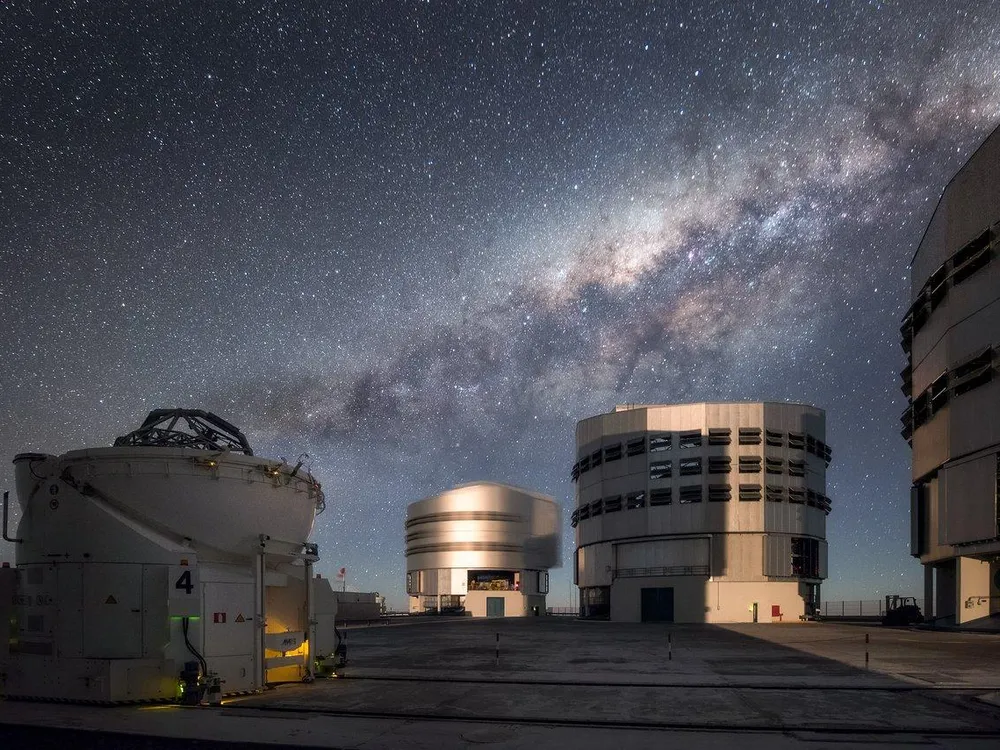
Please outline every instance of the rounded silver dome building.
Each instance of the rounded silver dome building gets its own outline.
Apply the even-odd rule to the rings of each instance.
[[[577,458],[572,474],[576,485],[576,505],[571,521],[576,533],[575,582],[579,586],[581,615],[627,621],[718,622],[763,622],[795,620],[812,612],[819,602],[820,583],[827,575],[826,517],[831,509],[824,478],[832,452],[825,442],[825,412],[806,404],[758,403],[703,403],[680,405],[619,406],[612,412],[579,421],[576,432]]]
[[[549,497],[503,484],[480,482],[460,486],[435,496],[413,503],[408,507],[405,528],[406,580],[411,612],[469,613],[473,616],[530,616],[545,614],[545,596],[548,592],[548,569],[559,566],[560,513],[558,505]]]

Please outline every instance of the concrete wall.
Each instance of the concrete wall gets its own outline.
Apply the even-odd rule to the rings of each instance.
[[[725,623],[753,621],[753,603],[757,602],[758,622],[797,622],[805,612],[804,592],[798,582],[774,582],[740,583],[716,581],[697,576],[675,576],[617,579],[611,587],[611,619],[616,621],[641,622],[641,589],[668,587],[674,588],[674,623]],[[778,606],[782,616],[772,618],[772,606]]]
[[[506,591],[470,591],[466,597],[465,611],[475,617],[487,617],[487,598],[499,597],[505,599],[505,617],[522,617],[532,615],[532,607],[537,606],[541,615],[545,615],[545,597],[541,595],[526,595],[520,592]]]

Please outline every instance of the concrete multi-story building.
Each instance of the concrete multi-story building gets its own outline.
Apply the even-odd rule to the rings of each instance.
[[[1000,133],[998,129],[986,140],[946,188],[911,263],[912,304],[901,327],[902,343],[910,361],[902,375],[909,404],[903,416],[903,435],[912,445],[911,552],[925,565],[925,614],[960,624],[1000,613],[1000,376]]]
[[[826,517],[830,510],[824,478],[832,454],[825,441],[825,412],[811,406],[783,403],[699,403],[682,405],[618,406],[614,411],[579,421],[576,432],[577,460],[572,472],[576,487],[576,506],[571,519],[576,531],[575,583],[580,587],[581,615],[627,621],[722,622],[798,620],[818,606],[820,583],[827,575]]]
[[[549,589],[549,569],[560,565],[560,510],[554,499],[504,484],[481,482],[461,486],[409,505],[405,524],[407,587],[411,612],[462,612],[476,616],[529,616],[546,614],[545,599]]]

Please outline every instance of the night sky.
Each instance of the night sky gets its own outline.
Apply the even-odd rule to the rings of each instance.
[[[801,400],[826,409],[834,461],[828,472],[830,568],[824,599],[922,593],[920,567],[908,556],[909,450],[901,436],[899,323],[908,303],[908,264],[945,183],[1000,120],[1000,15],[993,1],[755,2],[684,3],[232,2],[0,2],[0,487],[13,489],[11,457],[24,450],[62,451],[110,442],[138,426],[150,409],[179,406],[212,410],[241,427],[258,454],[290,459],[306,451],[329,499],[315,533],[326,574],[346,565],[349,588],[380,591],[404,606],[403,522],[406,504],[461,482],[490,478],[554,495],[564,508],[563,569],[553,572],[550,604],[565,606],[571,589],[574,422],[626,402]]]

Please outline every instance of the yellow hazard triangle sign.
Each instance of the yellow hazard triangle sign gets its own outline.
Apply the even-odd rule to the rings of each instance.
[[[245,622],[246,620],[242,613],[239,613],[235,619],[235,622],[240,623]]]

